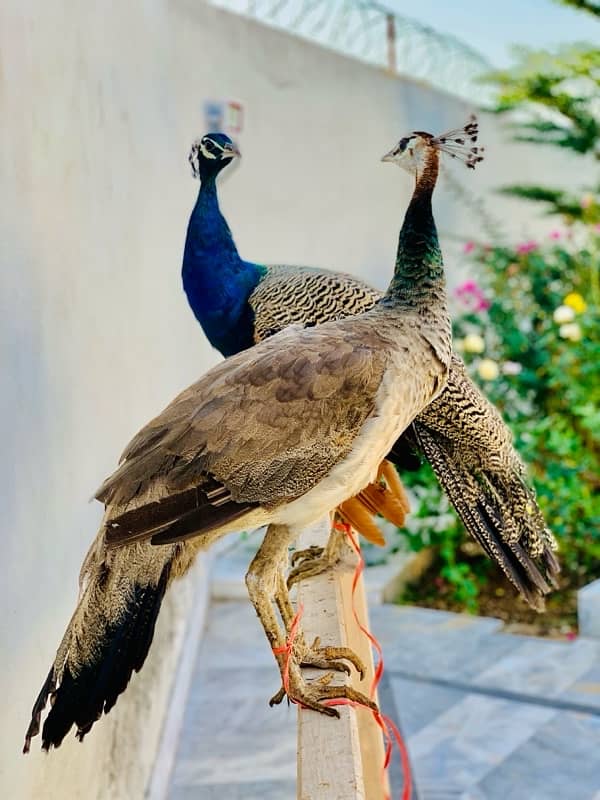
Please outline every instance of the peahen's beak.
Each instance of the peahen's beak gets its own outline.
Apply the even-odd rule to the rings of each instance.
[[[398,149],[399,148],[395,147],[383,156],[382,155],[381,161],[384,162],[394,162],[395,158],[398,154]]]

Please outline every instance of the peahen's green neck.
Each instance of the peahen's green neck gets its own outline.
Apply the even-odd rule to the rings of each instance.
[[[440,302],[445,303],[445,283],[442,256],[432,210],[432,195],[438,175],[438,152],[432,149],[426,153],[423,165],[417,176],[416,185],[400,233],[394,275],[382,302],[386,305],[399,305],[416,310],[429,311]]]

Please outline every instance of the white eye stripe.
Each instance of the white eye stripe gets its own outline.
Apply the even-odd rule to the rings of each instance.
[[[200,142],[199,149],[203,156],[208,159],[217,159],[217,154],[208,150],[205,145],[204,142]],[[212,145],[215,145],[214,141]],[[222,147],[221,150],[222,152]]]

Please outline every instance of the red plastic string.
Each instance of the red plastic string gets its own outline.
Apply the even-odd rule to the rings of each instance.
[[[376,724],[380,727],[384,740],[385,753],[381,776],[382,784],[385,785],[385,773],[391,761],[394,741],[400,753],[404,782],[401,800],[411,800],[412,792],[412,780],[408,753],[400,732],[394,722],[389,718],[361,703],[344,698],[338,698],[322,701],[325,706],[349,706],[355,708],[365,708],[372,713]],[[352,533],[350,525],[336,521],[333,526],[346,534],[358,558],[357,565],[353,575],[351,595],[353,616],[360,630],[368,639],[378,654],[378,659],[369,693],[373,700],[384,671],[383,653],[381,645],[376,638],[361,622],[356,609],[355,598],[356,587],[365,567],[365,563],[358,543]],[[303,707],[297,700],[289,697],[289,664],[304,607],[300,604],[292,620],[288,637],[284,646],[273,648],[274,655],[285,655],[282,679],[283,687],[290,701]],[[390,795],[385,791],[385,800],[390,800]]]
[[[289,633],[285,645],[281,647],[273,648],[272,651],[275,655],[281,655],[285,654],[283,676],[283,687],[289,698],[289,664],[295,639],[297,635],[300,621],[302,617],[304,609],[303,604],[299,604],[298,608],[292,620]],[[295,704],[298,701],[292,700]]]
[[[356,609],[355,593],[358,582],[365,568],[365,562],[359,545],[348,523],[336,521],[333,522],[334,529],[344,532],[358,558],[357,565],[353,575],[351,595],[352,599],[352,610],[355,621],[361,631],[367,638],[377,652],[378,659],[369,693],[370,698],[374,699],[378,687],[384,672],[383,650],[378,640],[361,622]],[[382,772],[382,780],[391,760],[394,739],[399,751],[402,767],[404,783],[402,795],[402,800],[410,800],[412,793],[412,779],[408,754],[406,746],[396,725],[389,717],[371,709],[374,719],[382,731],[385,743],[385,754]],[[337,700],[324,702],[329,705],[337,704]],[[342,698],[344,705],[349,702]],[[389,800],[389,795],[386,794],[386,800]]]

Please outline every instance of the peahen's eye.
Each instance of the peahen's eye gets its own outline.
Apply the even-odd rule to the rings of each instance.
[[[400,151],[403,152],[406,148],[410,140],[408,137],[406,137],[401,139],[398,146]]]

